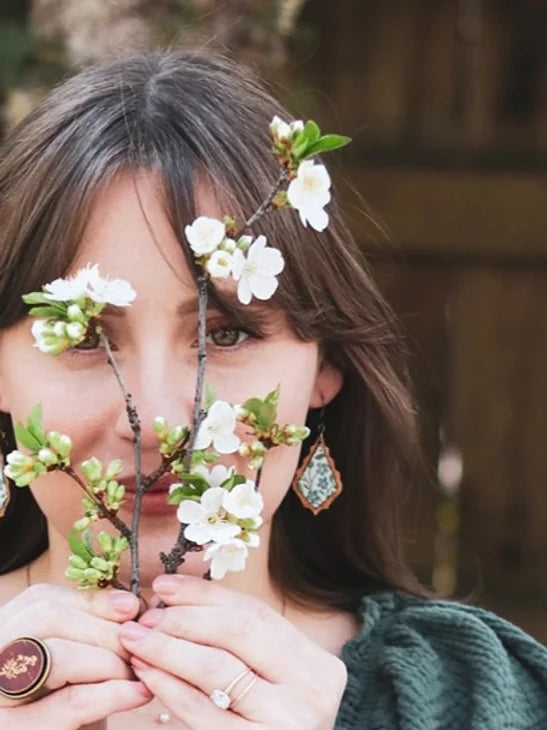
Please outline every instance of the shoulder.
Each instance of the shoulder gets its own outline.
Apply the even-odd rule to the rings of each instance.
[[[453,601],[431,600],[391,592],[364,597],[361,606],[362,627],[360,633],[343,647],[341,656],[348,669],[348,684],[341,708],[337,730],[364,727],[393,729],[415,727],[425,730],[440,728],[484,730],[547,728],[547,649],[519,628],[486,610]]]

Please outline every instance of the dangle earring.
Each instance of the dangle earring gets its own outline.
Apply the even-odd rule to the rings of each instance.
[[[11,488],[10,483],[4,471],[5,463],[5,459],[3,449],[3,442],[4,444],[3,434],[0,434],[0,520],[5,514],[11,498]]]
[[[324,417],[325,406],[321,410],[317,439],[294,476],[292,487],[304,507],[312,511],[315,516],[321,511],[328,508],[341,492],[343,488],[342,481],[324,437],[325,430]]]

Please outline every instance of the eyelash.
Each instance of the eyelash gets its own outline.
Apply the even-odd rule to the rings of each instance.
[[[222,351],[234,352],[252,344],[255,341],[263,340],[264,336],[259,333],[250,331],[249,329],[241,327],[231,323],[226,323],[210,325],[207,329],[206,334],[206,343],[214,348],[217,352]],[[217,345],[210,341],[211,335],[224,330],[233,330],[246,336],[243,340],[227,346]],[[104,349],[99,346],[91,348],[87,348],[79,346],[74,346],[69,351],[71,355],[78,355],[91,356],[100,352]],[[116,351],[115,343],[111,342],[112,351]],[[197,348],[197,342],[193,345]]]

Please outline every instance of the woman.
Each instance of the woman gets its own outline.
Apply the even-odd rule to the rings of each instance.
[[[314,516],[291,490],[299,450],[282,447],[267,456],[260,484],[265,503],[261,541],[243,572],[229,573],[221,582],[203,582],[203,555],[190,553],[178,576],[162,577],[158,555],[172,545],[179,530],[173,509],[153,494],[146,498],[140,536],[142,590],[150,605],[167,604],[139,615],[138,601],[125,591],[74,591],[63,576],[69,549],[65,538],[81,512],[80,495],[65,475],[53,472],[38,478],[29,490],[12,488],[0,529],[0,647],[27,635],[41,640],[52,656],[45,696],[32,695],[27,702],[0,697],[1,728],[149,728],[156,724],[193,730],[261,728],[526,728],[547,726],[547,651],[519,630],[486,611],[432,599],[407,570],[400,553],[397,514],[415,452],[414,412],[392,314],[373,284],[357,249],[332,203],[329,228],[321,233],[301,227],[293,210],[281,210],[262,218],[256,229],[284,254],[285,268],[274,298],[265,305],[242,307],[217,290],[210,290],[214,306],[208,314],[207,377],[219,396],[234,404],[281,386],[279,422],[309,423],[313,443],[322,429],[344,486],[329,508]],[[9,138],[0,169],[0,406],[5,454],[15,447],[12,426],[41,402],[47,428],[69,433],[74,440],[74,463],[92,454],[104,461],[118,456],[131,465],[132,437],[119,391],[100,347],[75,348],[55,359],[35,349],[21,295],[93,262],[107,275],[129,279],[138,297],[124,316],[106,316],[104,325],[141,416],[144,472],[157,465],[157,438],[150,424],[159,413],[172,423],[190,423],[196,371],[196,274],[183,230],[196,216],[249,215],[264,201],[279,172],[270,152],[268,125],[280,106],[241,69],[222,59],[166,51],[90,68],[57,88]],[[132,476],[128,471],[121,478],[130,489]]]

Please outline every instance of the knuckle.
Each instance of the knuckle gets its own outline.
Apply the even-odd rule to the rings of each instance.
[[[85,715],[89,707],[88,693],[83,685],[70,685],[65,688],[64,695],[64,702],[70,714],[76,717],[81,717]]]
[[[28,587],[25,591],[25,597],[29,603],[33,604],[42,602],[46,600],[51,600],[53,591],[51,586],[45,583],[37,583]]]
[[[202,660],[202,669],[204,676],[210,677],[214,683],[215,678],[223,678],[230,666],[230,658],[233,659],[225,650],[207,650]],[[233,672],[230,671],[230,677]]]

